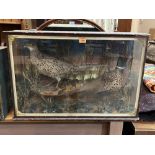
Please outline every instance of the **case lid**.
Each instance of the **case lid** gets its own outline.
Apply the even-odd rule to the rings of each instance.
[[[88,36],[103,37],[123,37],[121,36],[126,37],[147,37],[150,35],[146,33],[140,33],[124,32],[91,32],[75,31],[45,31],[29,30],[14,30],[12,31],[3,31],[3,33],[6,33],[8,35],[47,35],[64,36],[86,36],[90,37]]]

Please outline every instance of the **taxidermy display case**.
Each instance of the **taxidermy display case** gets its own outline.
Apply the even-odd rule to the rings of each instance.
[[[10,58],[12,75],[12,83],[14,100],[15,118],[20,119],[39,119],[62,120],[113,120],[132,119],[137,118],[140,88],[143,71],[144,60],[148,37],[147,34],[120,33],[116,32],[112,33],[98,32],[91,32],[41,31],[37,31],[11,31],[5,32],[8,36],[8,41]]]
[[[4,119],[8,112],[10,107],[10,96],[11,94],[10,89],[11,85],[10,87],[10,81],[9,68],[8,59],[7,48],[5,47],[0,46],[0,120]]]

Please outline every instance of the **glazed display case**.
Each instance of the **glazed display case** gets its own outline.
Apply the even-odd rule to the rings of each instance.
[[[8,41],[12,78],[12,85],[14,101],[15,117],[17,119],[39,119],[62,120],[124,120],[135,119],[137,118],[139,99],[140,88],[143,71],[144,60],[148,37],[148,34],[124,33],[120,33],[116,32],[112,33],[100,32],[89,32],[43,31],[10,31],[5,32],[8,36]]]
[[[11,88],[10,83],[9,66],[8,61],[7,48],[5,47],[0,46],[0,120],[3,120],[7,114],[10,108],[10,94],[11,96],[10,88],[10,86]]]

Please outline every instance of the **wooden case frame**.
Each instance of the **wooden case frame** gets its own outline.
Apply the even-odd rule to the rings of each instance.
[[[10,57],[12,78],[12,86],[14,94],[15,115],[15,119],[19,119],[19,120],[23,119],[34,120],[57,120],[61,121],[61,120],[65,121],[69,120],[74,120],[78,121],[85,120],[83,121],[92,120],[99,120],[137,120],[138,118],[138,104],[140,89],[142,79],[144,62],[145,62],[145,52],[143,54],[143,59],[141,63],[141,69],[139,77],[138,89],[137,98],[137,105],[133,114],[128,116],[124,115],[114,116],[116,115],[102,116],[97,115],[91,116],[84,115],[80,116],[75,114],[76,115],[71,115],[67,116],[63,115],[58,115],[58,116],[54,114],[52,115],[41,115],[37,114],[31,115],[25,115],[18,111],[17,106],[16,87],[14,70],[14,66],[12,46],[12,42],[13,42],[15,38],[31,38],[58,37],[74,37],[79,38],[83,37],[87,38],[103,38],[108,37],[110,40],[110,38],[127,39],[131,39],[144,38],[146,41],[146,45],[148,40],[148,35],[147,34],[125,33],[121,33],[117,32],[113,33],[99,32],[67,32],[43,31],[7,31],[5,32],[8,36],[9,56]],[[145,51],[146,51],[147,47],[148,46],[146,46]]]

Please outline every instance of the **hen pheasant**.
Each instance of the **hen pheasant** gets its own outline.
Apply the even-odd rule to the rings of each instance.
[[[71,64],[64,62],[61,61],[52,57],[47,58],[40,56],[39,58],[37,57],[41,54],[38,51],[37,47],[35,46],[27,46],[24,48],[28,48],[30,52],[30,60],[33,66],[34,65],[36,67],[39,72],[40,73],[44,75],[52,78],[57,79],[58,83],[57,84],[57,88],[62,77],[64,77],[64,75],[66,75],[74,71],[74,72],[76,71],[76,67]]]

